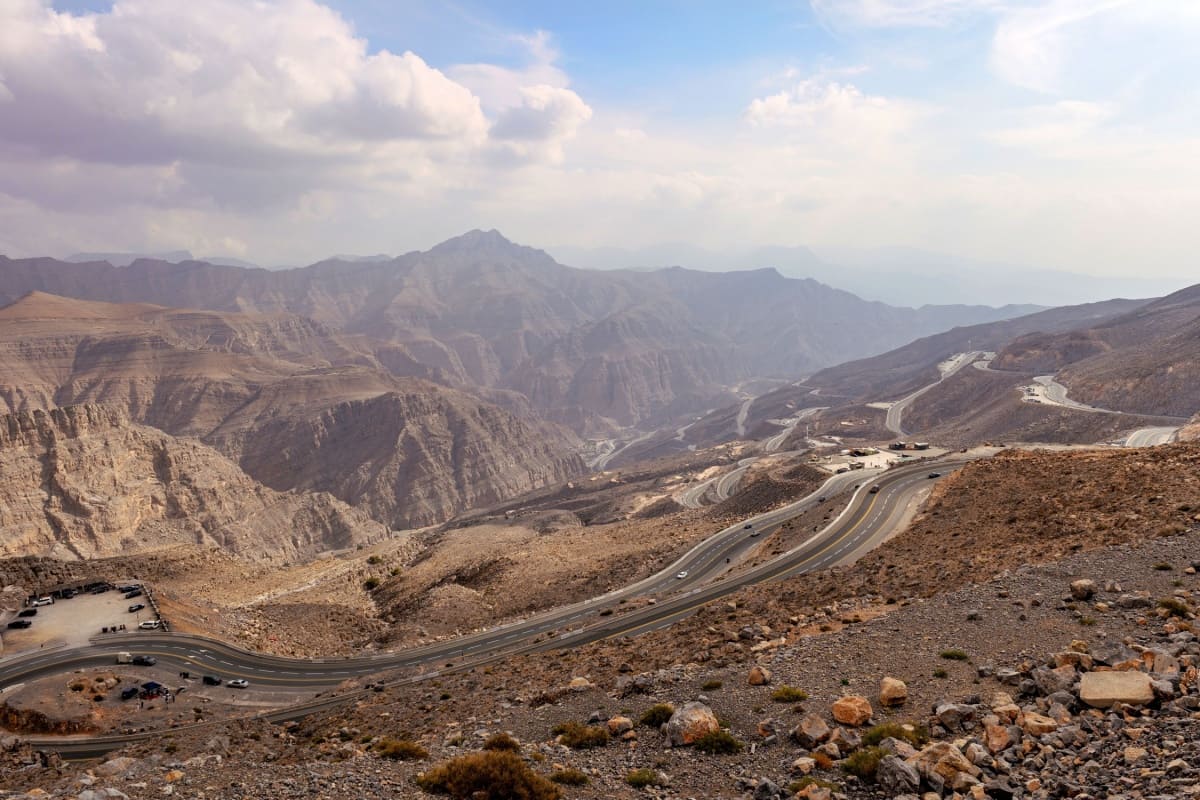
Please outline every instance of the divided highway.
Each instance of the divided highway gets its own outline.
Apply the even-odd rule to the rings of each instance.
[[[183,670],[243,678],[271,688],[307,691],[330,689],[348,679],[398,670],[414,671],[399,683],[423,679],[441,670],[479,665],[528,651],[571,648],[610,637],[633,635],[665,626],[695,611],[699,606],[751,584],[796,575],[851,561],[895,533],[905,509],[920,490],[934,481],[927,476],[931,466],[945,474],[970,460],[966,455],[919,463],[885,471],[863,471],[832,476],[818,491],[784,507],[729,526],[700,543],[659,573],[619,590],[570,606],[554,609],[505,626],[399,652],[344,659],[298,660],[254,653],[202,637],[177,634],[143,633],[102,638],[87,647],[19,657],[0,663],[0,685],[8,686],[84,667],[112,665],[116,652],[130,650],[158,657],[162,664]],[[856,486],[849,504],[834,521],[798,547],[747,570],[733,568],[767,533],[818,504],[822,496],[831,496]],[[52,738],[28,739],[33,744],[78,758],[93,757],[138,738],[117,736],[83,740]],[[353,692],[274,711],[265,716],[273,720],[296,719],[324,706],[360,696]],[[633,607],[620,605],[621,598],[650,595],[662,597],[657,603]],[[604,617],[599,612],[610,609],[618,612]]]

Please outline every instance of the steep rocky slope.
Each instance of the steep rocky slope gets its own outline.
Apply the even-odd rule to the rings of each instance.
[[[1021,337],[998,354],[997,364],[1044,373],[1060,372],[1059,380],[1069,387],[1071,398],[1099,407],[1134,413],[1164,415],[1185,418],[1200,410],[1200,286],[1193,286],[1086,329],[1055,336]]]
[[[75,406],[47,411],[27,411],[0,416],[0,557],[35,554],[84,559],[148,551],[180,544],[218,546],[238,556],[261,561],[286,562],[310,558],[320,552],[376,541],[388,535],[387,528],[325,493],[279,493],[253,480],[220,453],[195,441],[177,439],[152,428],[133,424],[122,411],[109,407]]]
[[[900,308],[869,302],[810,280],[786,279],[773,270],[718,274],[673,268],[650,273],[585,271],[562,266],[543,252],[513,244],[496,232],[474,231],[423,252],[413,252],[385,262],[324,261],[306,268],[273,272],[192,262],[174,264],[146,259],[118,269],[104,263],[71,264],[50,259],[0,260],[0,303],[36,290],[88,299],[260,313],[293,312],[370,341],[378,361],[409,376],[422,366],[466,386],[512,389],[527,395],[537,409],[584,432],[659,421],[677,412],[708,408],[733,397],[726,387],[754,374],[789,376],[864,355],[959,324],[1008,318],[1022,310],[959,306]]]
[[[381,366],[373,356],[314,321],[286,313],[248,314],[171,309],[143,304],[106,304],[32,293],[0,311],[0,410],[19,411],[96,403],[122,408],[131,419],[176,435],[198,437],[239,463],[251,476],[279,490],[324,489],[377,515],[378,520],[394,527],[419,526],[443,520],[459,511],[563,480],[584,468],[571,451],[575,440],[563,429],[494,405],[469,394],[415,378],[400,378]]]

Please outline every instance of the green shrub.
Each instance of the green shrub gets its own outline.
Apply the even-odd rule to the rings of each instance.
[[[573,749],[584,749],[606,746],[609,740],[609,735],[606,728],[599,726],[586,726],[574,721],[570,721],[555,726],[552,730],[552,734],[559,737],[561,743]]]
[[[549,779],[554,782],[559,784],[573,786],[582,786],[587,785],[590,781],[588,777],[580,770],[573,768],[566,768],[555,772],[551,774]]]
[[[723,682],[718,680],[711,680],[704,683],[701,687],[702,691],[713,691],[721,689],[723,685]]]
[[[696,750],[709,754],[735,754],[740,752],[744,745],[730,733],[726,730],[722,729],[717,731],[710,732],[700,737],[694,741],[693,745]]]
[[[842,769],[846,772],[864,780],[873,780],[875,776],[880,761],[889,754],[887,750],[877,746],[865,748],[854,753],[842,763]]]
[[[790,702],[801,702],[807,700],[809,696],[806,691],[792,686],[785,685],[777,688],[771,695],[772,700],[785,703]]]
[[[1190,611],[1190,607],[1186,603],[1179,599],[1174,597],[1167,597],[1158,600],[1158,607],[1166,610],[1170,616],[1172,616],[1186,619]]]
[[[964,651],[957,649],[949,649],[941,652],[940,657],[947,660],[964,661],[969,661],[969,655]]]
[[[939,667],[934,669],[932,673],[932,677],[942,679],[946,679],[949,675],[948,671],[943,668]]]
[[[383,757],[394,760],[421,760],[428,757],[427,750],[417,743],[405,738],[382,737],[375,747],[376,751]]]
[[[377,565],[382,563],[382,558],[377,555],[372,555],[367,558],[367,563],[371,565]]]
[[[864,733],[862,739],[862,746],[869,747],[877,745],[885,739],[893,738],[907,742],[918,749],[929,742],[929,731],[923,726],[917,725],[905,726],[894,721],[873,726]]]
[[[499,732],[489,736],[483,745],[483,750],[504,750],[518,752],[521,750],[521,745],[515,738],[504,732]]]
[[[648,726],[656,729],[667,722],[675,712],[674,706],[666,703],[662,703],[652,706],[643,713],[639,720],[639,725]]]
[[[369,577],[363,583],[363,588],[367,591],[372,591],[378,588],[380,584],[380,580],[375,577]]]
[[[637,788],[644,788],[650,786],[660,786],[661,778],[655,770],[648,768],[640,768],[630,771],[626,776],[626,783],[632,787]]]
[[[1156,563],[1153,567],[1154,570],[1161,571],[1171,571],[1173,568],[1171,564],[1166,562],[1159,562],[1161,563]]]
[[[554,783],[530,769],[518,755],[510,751],[494,750],[473,753],[442,763],[417,776],[416,781],[419,787],[428,792],[448,795],[456,800],[472,800],[479,797],[488,800],[560,800],[561,792]]]

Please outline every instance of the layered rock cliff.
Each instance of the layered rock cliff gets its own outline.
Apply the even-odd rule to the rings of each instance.
[[[324,551],[380,540],[388,535],[388,528],[326,493],[278,492],[252,479],[226,457],[199,442],[174,438],[158,430],[132,423],[122,410],[97,406],[78,406],[0,416],[0,557],[36,554],[65,558],[91,558],[136,553],[182,544],[216,546],[251,560],[283,562],[304,560]]]

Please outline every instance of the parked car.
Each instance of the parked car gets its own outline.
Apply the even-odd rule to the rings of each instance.
[[[54,603],[54,598],[47,596],[37,598],[37,599],[33,601],[31,605],[37,607],[43,606],[50,605]]]
[[[121,691],[121,700],[126,701],[135,697],[139,694],[139,689],[136,687],[128,687]]]
[[[117,587],[119,592],[125,593],[138,590],[142,587],[135,585],[125,585]]]
[[[148,655],[137,655],[132,658],[132,662],[134,665],[147,666],[154,666],[156,663],[156,658]]]
[[[130,599],[144,595],[143,594],[143,590],[139,588],[133,588],[124,594],[125,599]]]
[[[137,603],[129,606],[128,609],[128,613],[134,613],[146,608],[145,604],[141,603]]]
[[[10,629],[22,629],[31,627],[32,623],[29,619],[17,619],[8,623],[7,627]]]
[[[139,629],[146,630],[155,630],[162,626],[161,620],[148,620],[140,623],[139,625]]]
[[[248,681],[244,679],[233,679],[227,682],[227,686],[231,688],[243,688],[243,689],[248,687]]]
[[[202,680],[205,685],[209,685],[216,686],[221,684],[222,680],[220,677],[211,675],[204,675]]]
[[[18,617],[32,617],[38,615],[38,609],[34,608],[30,608],[22,610],[18,613]]]

